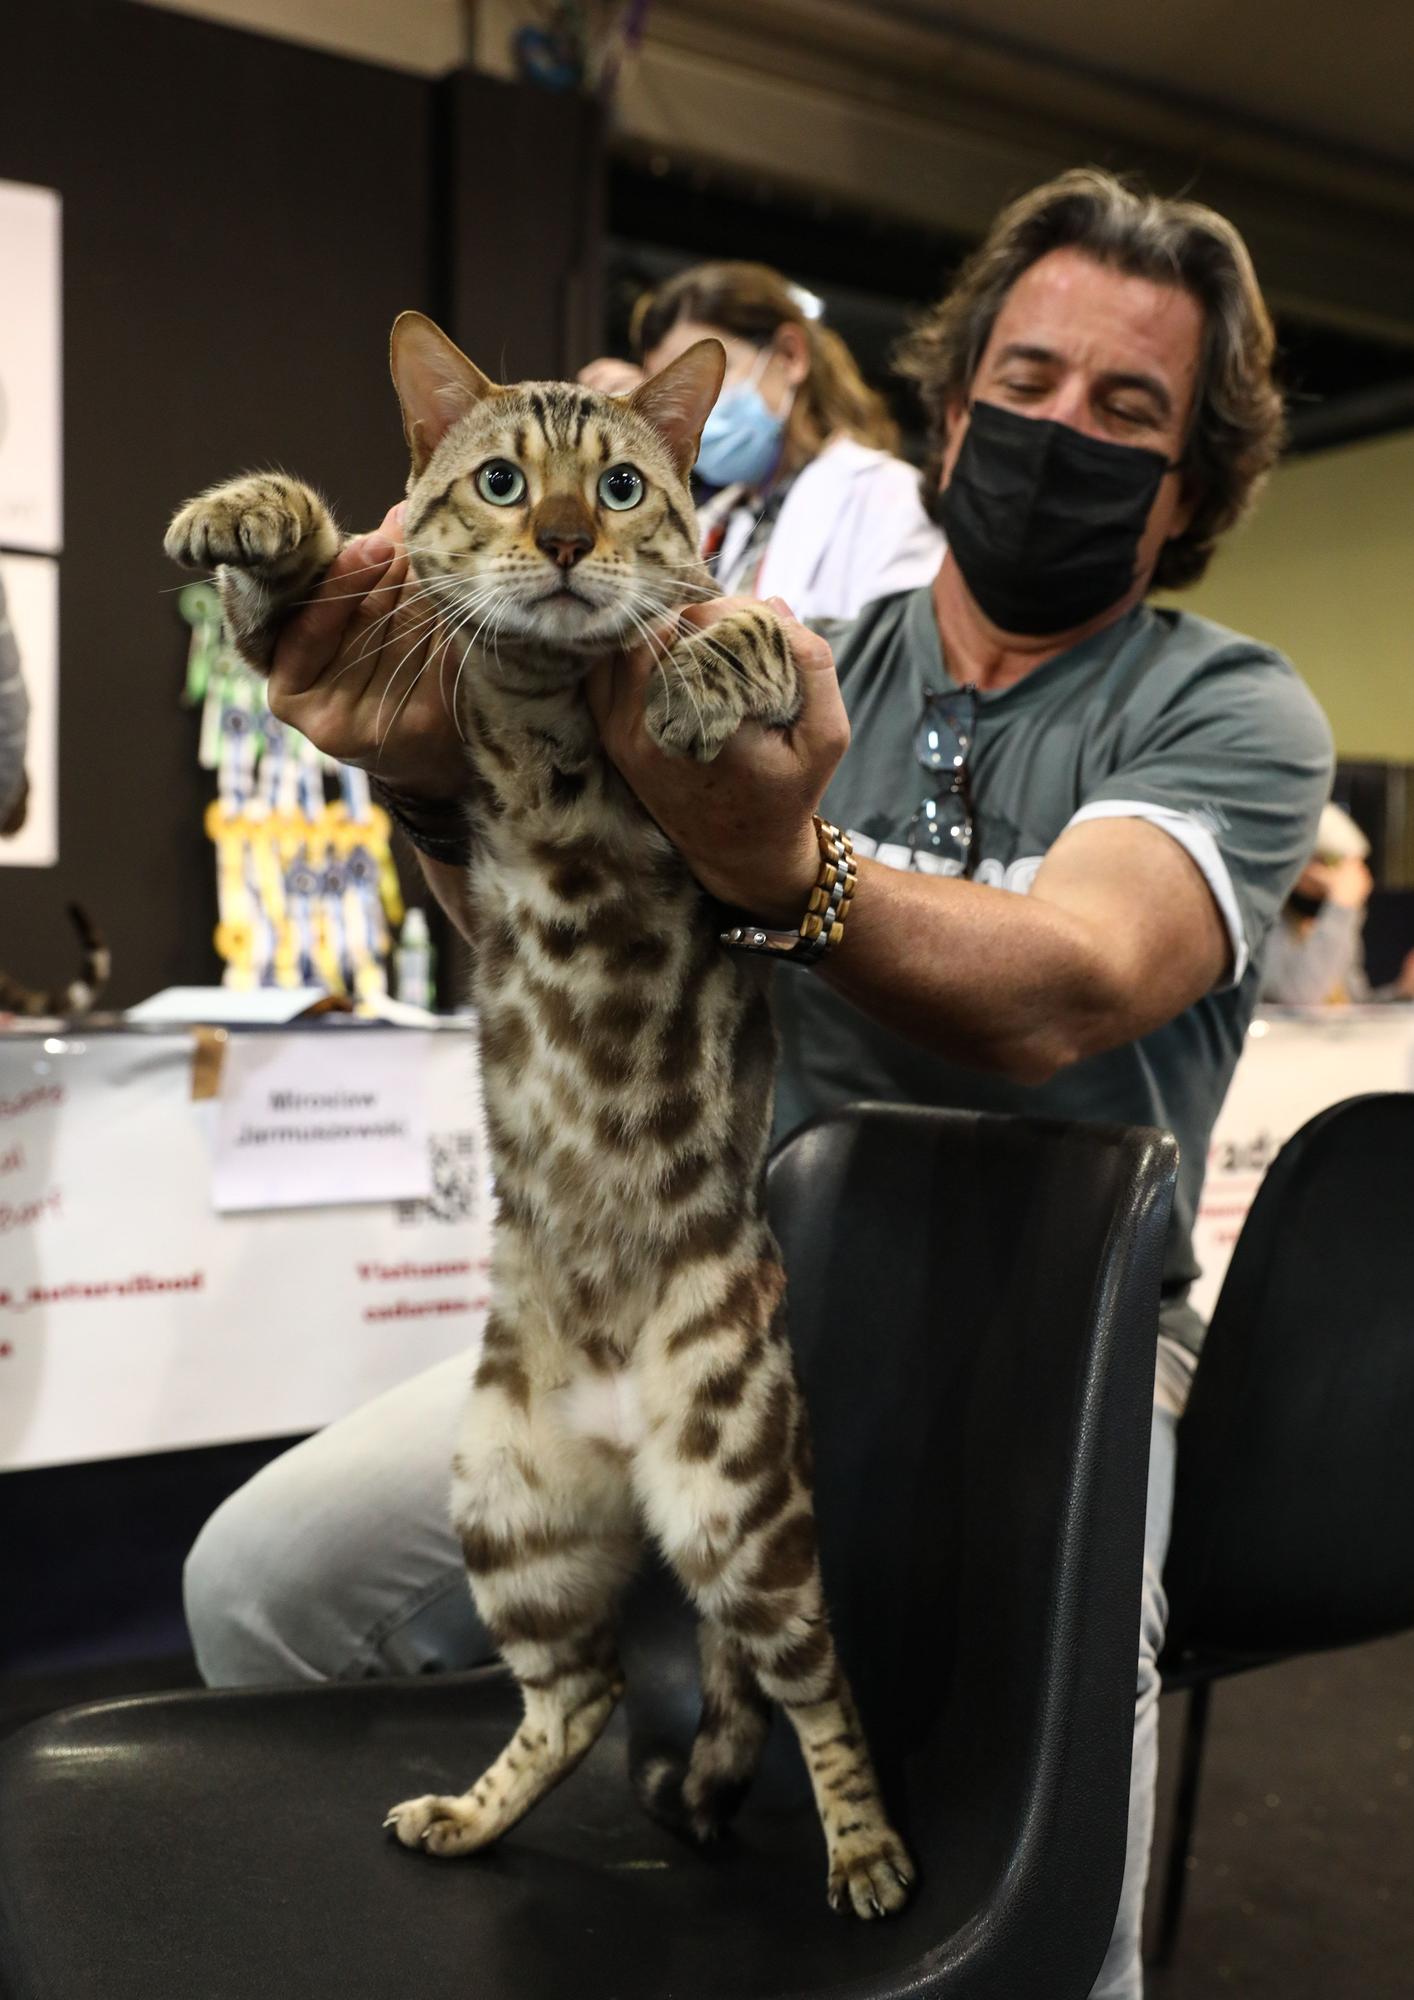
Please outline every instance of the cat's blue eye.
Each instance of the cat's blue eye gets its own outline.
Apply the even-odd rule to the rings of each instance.
[[[601,503],[612,510],[623,511],[636,506],[642,498],[645,490],[645,483],[641,474],[631,466],[625,464],[612,467],[602,474],[598,483],[598,492]]]
[[[494,506],[508,506],[516,504],[525,496],[526,480],[520,469],[508,460],[494,460],[481,467],[476,475],[476,487],[481,497]]]

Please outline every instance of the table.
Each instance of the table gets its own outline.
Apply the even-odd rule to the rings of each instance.
[[[1370,1092],[1414,1089],[1414,1007],[1392,1004],[1357,1008],[1262,1009],[1249,1026],[1247,1045],[1212,1133],[1205,1182],[1194,1234],[1195,1253],[1203,1274],[1190,1295],[1203,1318],[1209,1318],[1240,1228],[1264,1175],[1280,1146],[1317,1112],[1345,1099]]]
[[[201,1083],[212,1045],[187,1029],[0,1033],[0,1470],[51,1465],[311,1431],[417,1371],[477,1343],[485,1317],[491,1217],[474,1027],[456,1022],[430,1030],[315,1024],[278,1030],[281,1035],[342,1035],[354,1078],[363,1035],[416,1036],[428,1078],[430,1197],[218,1215],[212,1203],[212,1153],[219,1103]]]

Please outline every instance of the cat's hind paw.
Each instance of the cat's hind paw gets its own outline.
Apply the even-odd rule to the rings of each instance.
[[[915,1867],[898,1837],[886,1828],[852,1839],[847,1835],[832,1856],[827,1893],[831,1908],[840,1913],[850,1913],[866,1921],[898,1912],[907,1902],[916,1878]]]
[[[487,1843],[488,1831],[484,1821],[468,1800],[452,1796],[426,1795],[398,1804],[387,1815],[383,1826],[405,1847],[426,1852],[440,1858],[450,1858],[474,1851]]]

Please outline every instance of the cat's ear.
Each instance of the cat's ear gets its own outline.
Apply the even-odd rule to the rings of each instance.
[[[628,399],[629,406],[649,422],[666,442],[680,476],[685,478],[696,459],[703,427],[720,391],[726,367],[726,352],[721,342],[709,336],[697,342],[635,390]]]
[[[405,435],[411,455],[414,476],[419,476],[449,428],[483,399],[497,389],[433,322],[417,311],[404,311],[395,321],[390,340],[390,367],[402,410]]]

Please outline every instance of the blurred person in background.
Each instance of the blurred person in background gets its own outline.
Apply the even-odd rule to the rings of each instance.
[[[1375,884],[1367,863],[1371,844],[1357,823],[1333,801],[1322,810],[1314,853],[1297,881],[1268,940],[1261,989],[1262,1001],[1278,1005],[1317,1006],[1389,999],[1414,1001],[1414,950],[1406,956],[1397,980],[1387,986],[1372,990],[1365,969],[1363,934],[1366,909]]]
[[[0,583],[0,836],[12,836],[20,831],[25,823],[29,789],[26,768],[26,754],[29,708],[14,632],[9,620],[3,587]]]
[[[638,302],[631,332],[642,365],[606,358],[588,364],[578,379],[608,394],[626,394],[704,336],[716,337],[728,353],[724,386],[703,432],[694,478],[711,491],[698,508],[704,553],[725,595],[783,596],[802,619],[851,617],[875,598],[924,583],[936,572],[942,537],[924,513],[916,471],[897,456],[898,432],[882,398],[865,382],[847,345],[819,318],[819,302],[767,265],[723,261],[681,271]]]
[[[810,972],[781,968],[772,991],[782,1039],[776,1131],[858,1098],[1162,1127],[1177,1133],[1182,1156],[1159,1301],[1126,1865],[1114,1933],[1093,2000],[1140,2000],[1139,1943],[1155,1801],[1159,1672],[1178,1425],[1205,1330],[1187,1295],[1196,1273],[1191,1234],[1212,1126],[1247,1036],[1265,941],[1311,851],[1334,768],[1329,727],[1289,663],[1270,646],[1147,598],[1198,581],[1222,537],[1244,516],[1281,447],[1274,332],[1241,236],[1210,208],[1135,192],[1105,172],[1082,168],[1012,203],[903,355],[931,422],[928,486],[948,542],[929,582],[876,599],[827,642],[773,597],[801,674],[802,709],[789,732],[744,725],[709,767],[658,752],[643,724],[653,653],[643,648],[596,663],[587,690],[606,752],[713,898],[757,925],[795,929],[819,874],[815,812],[853,833],[860,869],[844,941]],[[445,1471],[468,1365],[462,1357],[412,1380],[276,1460],[209,1522],[187,1565],[188,1615],[202,1674],[222,1685],[467,1665],[486,1655],[447,1512]],[[396,735],[383,742],[378,715],[391,681],[430,657],[394,509],[378,532],[345,547],[315,601],[278,640],[270,707],[331,755],[376,769],[434,891],[467,937],[475,930],[465,760],[432,672],[415,678]],[[734,609],[731,597],[684,608],[679,620],[706,630]],[[388,591],[411,593],[390,618]]]

